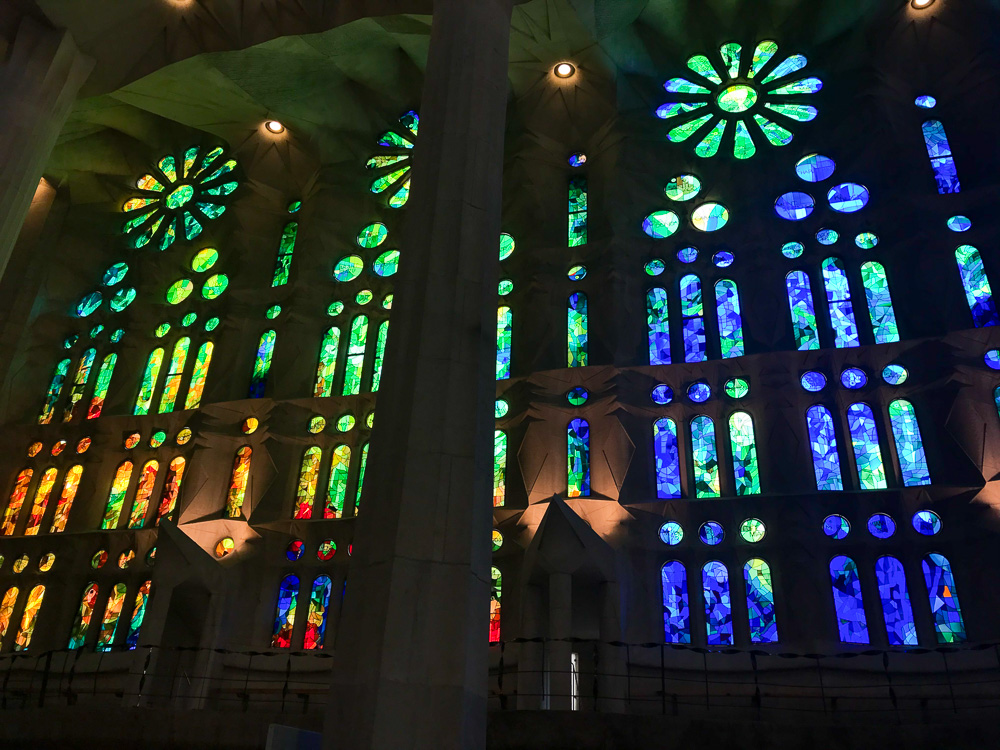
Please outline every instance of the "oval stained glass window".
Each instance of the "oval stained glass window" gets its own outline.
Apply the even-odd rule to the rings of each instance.
[[[666,238],[676,233],[680,225],[679,217],[672,211],[661,210],[649,214],[644,220],[642,226],[643,232],[653,239],[661,239]]]
[[[855,183],[843,183],[830,189],[827,195],[828,200],[832,209],[841,213],[852,213],[862,210],[869,202],[869,190],[863,186]]]
[[[336,424],[337,430],[341,432],[348,432],[355,426],[356,420],[354,416],[350,414],[345,414],[339,418]]]
[[[883,379],[887,384],[894,385],[900,385],[906,381],[908,377],[908,371],[903,366],[892,364],[884,367],[882,374]]]
[[[796,173],[802,180],[813,183],[824,181],[828,178],[833,175],[836,166],[834,160],[828,157],[818,154],[811,154],[801,159],[796,163],[795,168]]]
[[[826,535],[836,540],[842,540],[850,533],[850,524],[846,518],[840,515],[835,514],[827,517],[824,521],[823,526],[823,530]]]
[[[677,253],[677,259],[683,263],[691,263],[697,260],[699,252],[697,248],[693,247],[686,247],[681,249]]]
[[[571,167],[577,168],[584,165],[587,161],[587,157],[585,153],[581,152],[575,152],[568,157],[568,162]]]
[[[513,254],[516,244],[514,238],[509,234],[503,232],[500,236],[499,245],[499,260],[504,261]]]
[[[764,523],[760,520],[756,518],[750,518],[743,521],[740,527],[740,534],[743,539],[750,543],[757,543],[763,540],[766,534],[766,528]]]
[[[162,338],[168,334],[171,329],[171,325],[166,322],[157,326],[157,327],[154,331],[154,336],[158,338]]]
[[[720,251],[713,256],[713,261],[714,265],[720,268],[725,268],[730,266],[735,262],[735,257],[733,253],[729,251]]]
[[[722,229],[729,222],[729,211],[723,205],[716,203],[705,203],[695,209],[691,216],[691,220],[692,224],[697,230],[705,232],[713,232]]]
[[[644,268],[646,274],[653,277],[661,275],[665,270],[666,267],[664,261],[655,258],[647,263]]]
[[[356,279],[362,271],[364,266],[363,260],[359,256],[353,255],[342,258],[335,266],[333,272],[334,277],[337,281],[346,282]]]
[[[671,200],[681,202],[688,201],[697,196],[701,189],[701,182],[697,177],[691,174],[681,174],[671,179],[667,184],[664,191],[667,198]]]
[[[825,228],[818,231],[816,235],[816,239],[820,244],[828,246],[836,243],[839,239],[839,234],[834,230]]]
[[[169,287],[166,293],[166,301],[171,304],[178,304],[184,301],[192,293],[194,286],[191,280],[187,279],[182,279],[177,281]]]
[[[492,551],[495,552],[499,550],[502,546],[503,542],[503,536],[501,532],[497,529],[492,529],[491,539]]]
[[[161,430],[157,430],[152,434],[150,438],[149,445],[152,448],[157,448],[161,446],[166,439],[166,435],[165,431]]]
[[[176,439],[176,443],[179,445],[183,445],[187,444],[190,440],[193,434],[192,430],[188,427],[183,427],[178,433]]]
[[[933,109],[936,105],[936,100],[933,96],[923,95],[916,98],[915,101],[916,106],[926,109]]]
[[[224,274],[215,274],[208,278],[205,282],[202,289],[202,296],[208,300],[216,299],[224,293],[227,288],[229,283],[228,276]]]
[[[994,349],[986,352],[984,356],[984,361],[987,367],[996,370],[1000,370],[1000,350]]]
[[[188,313],[182,318],[181,325],[185,327],[192,325],[197,319],[197,314],[193,312]]]
[[[317,550],[317,559],[324,562],[332,559],[336,552],[336,543],[332,540],[326,540],[321,542]]]
[[[725,535],[723,528],[719,523],[712,521],[703,523],[699,530],[699,538],[705,545],[714,546],[720,544],[723,540]]]
[[[843,386],[848,389],[855,390],[864,387],[867,383],[867,376],[864,371],[858,368],[846,368],[841,374],[841,382]]]
[[[888,515],[883,513],[875,513],[869,519],[867,525],[869,532],[875,537],[879,539],[886,539],[891,537],[895,533],[896,525],[892,518]]]
[[[371,302],[374,297],[374,295],[371,290],[364,289],[358,292],[355,298],[356,303],[363,306]]]
[[[363,248],[369,249],[377,247],[383,243],[387,237],[388,231],[384,224],[376,222],[367,226],[360,231],[356,239],[357,244]]]
[[[502,279],[498,284],[498,296],[507,296],[513,291],[514,287],[513,281],[509,279]]]
[[[293,562],[298,560],[303,556],[305,549],[305,543],[301,540],[294,540],[286,547],[286,557],[288,560]]]
[[[804,251],[804,247],[802,243],[793,241],[784,244],[781,249],[782,254],[787,258],[792,259],[800,257]]]
[[[859,234],[855,238],[855,244],[862,249],[871,249],[877,246],[879,240],[876,234],[869,232],[864,232]]]
[[[735,399],[740,399],[746,396],[749,392],[749,384],[747,380],[743,378],[732,378],[725,383],[725,391],[728,397]]]
[[[912,518],[912,523],[913,527],[919,534],[929,536],[936,535],[941,531],[942,525],[941,519],[935,511],[926,510],[922,510],[915,513]]]
[[[374,262],[374,273],[379,276],[386,277],[394,275],[398,270],[399,260],[400,254],[398,250],[388,250],[380,255]]]
[[[79,317],[86,317],[94,312],[99,308],[103,301],[103,297],[100,292],[95,291],[84,296],[76,306],[76,312]]]
[[[120,312],[127,308],[136,298],[136,290],[132,287],[117,290],[110,300],[109,304],[113,312]]]
[[[212,317],[207,320],[204,327],[207,332],[210,332],[216,329],[220,323],[220,319],[216,317]]]
[[[323,431],[326,426],[326,422],[325,418],[319,415],[315,415],[310,419],[307,430],[312,434],[317,434]]]
[[[815,207],[815,202],[812,196],[803,192],[790,192],[784,194],[777,199],[774,208],[779,217],[791,221],[799,221],[804,219],[811,215]]]
[[[667,385],[663,384],[659,384],[652,389],[651,396],[652,401],[659,405],[665,405],[671,403],[673,399],[673,393],[671,388]]]
[[[218,259],[219,255],[218,251],[213,248],[204,248],[196,254],[192,260],[191,265],[192,270],[196,272],[203,272],[208,270],[214,266]]]
[[[509,403],[504,399],[497,399],[495,402],[495,418],[498,419],[505,417],[509,411]]]
[[[827,379],[822,373],[815,371],[807,371],[801,375],[800,382],[804,390],[815,393],[821,391],[826,385]]]
[[[951,216],[947,221],[947,228],[954,232],[965,232],[971,229],[972,223],[970,219],[962,215]]]
[[[687,393],[691,401],[698,403],[705,403],[711,396],[711,388],[706,382],[697,382],[689,386]]]
[[[569,403],[574,406],[580,406],[585,404],[589,397],[589,394],[587,390],[581,387],[577,387],[570,390],[566,395]]]
[[[683,530],[680,524],[674,521],[667,521],[660,526],[658,533],[660,540],[664,543],[670,546],[675,546],[681,543],[684,535]]]
[[[114,264],[107,269],[103,277],[103,282],[105,286],[112,286],[122,281],[125,277],[129,268],[127,264],[123,262],[119,262]]]
[[[585,266],[579,265],[575,265],[569,269],[567,276],[570,281],[579,281],[584,279],[587,274],[587,270]]]
[[[333,317],[340,315],[343,311],[345,307],[343,301],[334,301],[328,306],[327,311],[328,316]]]

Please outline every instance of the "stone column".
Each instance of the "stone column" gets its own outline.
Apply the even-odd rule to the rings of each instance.
[[[549,658],[548,662],[550,699],[549,708],[553,710],[570,710],[572,704],[571,695],[572,684],[571,665],[571,657],[574,646],[568,641],[558,640],[572,637],[572,575],[568,573],[554,572],[549,575],[549,636],[551,640],[548,646]]]
[[[31,18],[24,17],[7,49],[5,59],[0,64],[0,158],[0,276],[6,267],[47,161],[81,86],[93,68],[93,61],[80,53],[68,32],[46,28]]]
[[[389,338],[361,513],[358,517],[325,728],[325,747],[341,750],[393,750],[485,747],[486,725],[492,457],[498,257],[511,0],[436,0],[423,96],[420,106],[421,122]]]

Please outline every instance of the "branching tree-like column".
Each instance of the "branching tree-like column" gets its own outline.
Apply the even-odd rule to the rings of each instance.
[[[421,111],[420,138],[401,249],[401,260],[363,501],[359,514],[343,615],[337,636],[335,669],[325,730],[325,747],[340,750],[472,749],[485,747],[487,675],[495,341],[504,130],[506,115],[508,46],[512,0],[436,0]]]

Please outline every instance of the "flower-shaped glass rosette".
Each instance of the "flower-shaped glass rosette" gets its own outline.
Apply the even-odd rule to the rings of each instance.
[[[224,151],[220,146],[203,153],[199,146],[188,148],[180,159],[172,155],[163,156],[157,164],[156,170],[140,177],[135,184],[143,195],[128,200],[122,208],[127,216],[123,229],[135,248],[149,246],[158,250],[167,250],[181,235],[190,242],[202,233],[206,221],[220,218],[227,208],[228,196],[239,187],[233,173],[237,165],[236,160],[224,158]]]
[[[409,198],[412,161],[412,152],[416,144],[419,126],[419,115],[414,111],[409,111],[400,117],[399,121],[402,126],[398,131],[393,130],[387,131],[379,137],[378,144],[385,152],[374,155],[366,163],[367,169],[376,171],[377,176],[371,184],[371,192],[377,195],[386,194],[389,208],[402,208]]]
[[[786,146],[794,136],[782,123],[807,122],[816,118],[817,108],[802,102],[801,98],[819,92],[823,85],[819,77],[791,77],[806,67],[807,59],[801,55],[793,55],[774,66],[778,45],[772,41],[761,41],[749,60],[744,57],[741,45],[729,42],[720,48],[721,68],[705,55],[692,56],[686,65],[704,81],[693,82],[683,78],[672,78],[663,85],[675,100],[662,105],[656,111],[657,116],[670,122],[672,126],[666,137],[672,142],[684,142],[697,135],[695,153],[701,157],[712,157],[718,152],[724,140],[731,146],[734,156],[739,159],[750,159],[757,151],[750,124],[754,125],[773,146]]]

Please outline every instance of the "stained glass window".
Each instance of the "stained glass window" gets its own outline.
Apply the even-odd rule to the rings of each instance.
[[[665,641],[668,643],[691,644],[690,619],[685,565],[678,561],[671,561],[664,564],[661,570],[661,579]]]
[[[252,374],[248,398],[260,398],[264,395],[276,340],[276,330],[267,330],[261,336]]]
[[[956,249],[955,253],[961,278],[975,327],[996,326],[1000,321],[995,304],[992,298],[991,288],[980,253],[976,248],[970,245],[962,245]]]
[[[145,518],[147,514],[149,503],[154,487],[158,470],[158,461],[150,460],[142,467],[129,521],[128,528],[142,528],[145,524]]]
[[[134,411],[135,415],[147,415],[151,407],[159,373],[163,363],[164,353],[163,348],[157,348],[150,354],[143,374],[139,392],[136,402]]]
[[[99,588],[97,582],[90,582],[85,589],[82,597],[76,620],[71,631],[67,649],[74,650],[84,646],[96,604]]]
[[[491,566],[491,592],[489,643],[498,643],[500,640],[501,616],[502,580],[502,575],[498,568]]]
[[[50,530],[50,533],[59,533],[64,531],[68,520],[69,514],[76,496],[83,471],[83,465],[74,465],[66,472],[60,498],[58,502]]]
[[[0,640],[4,639],[13,616],[13,611],[15,607],[19,591],[18,587],[10,587],[6,592],[0,604]]]
[[[125,597],[127,592],[126,583],[119,583],[113,589],[106,604],[96,649],[98,651],[111,651]]]
[[[923,123],[922,128],[925,143],[930,160],[939,194],[946,194],[959,193],[961,189],[956,166],[943,124],[937,120],[930,120]]]
[[[113,481],[101,526],[103,530],[116,528],[130,481],[133,465],[131,461],[126,461],[119,465]]]
[[[889,403],[889,414],[904,486],[913,486],[929,484],[931,482],[921,435],[913,406],[910,402],[900,399]]]
[[[185,459],[179,456],[172,459],[169,464],[157,513],[157,524],[163,518],[173,519],[181,487],[186,464]]]
[[[326,503],[324,510],[324,519],[340,518],[343,514],[348,482],[348,476],[351,459],[351,449],[346,445],[340,445],[333,451],[331,462]]]
[[[340,329],[336,327],[331,327],[326,332],[322,341],[314,390],[314,397],[328,397],[332,395],[333,384],[335,375],[339,349]]]
[[[875,262],[867,262],[861,265],[862,280],[865,290],[867,303],[875,340],[877,344],[896,342],[900,340],[899,333],[885,270],[881,263]]]
[[[377,337],[372,378],[371,392],[374,393],[379,390],[382,371],[385,353],[385,348],[389,324],[388,319],[380,324]]]
[[[718,461],[714,423],[710,417],[702,415],[691,420],[692,455],[693,459],[695,492],[697,498],[720,497],[720,485]]]
[[[887,485],[880,449],[877,429],[873,412],[867,404],[858,403],[850,406],[847,413],[857,467],[858,476],[861,489],[884,489]]]
[[[752,495],[761,493],[757,453],[753,421],[747,412],[734,412],[729,419],[729,427],[736,491],[736,495]]]
[[[704,565],[702,572],[707,638],[707,645],[733,645],[733,626],[728,571],[725,565],[718,561],[710,561]]]
[[[71,361],[67,358],[60,361],[57,365],[54,371],[41,413],[38,419],[38,424],[50,424],[55,413],[55,405],[62,391]]]
[[[116,353],[111,353],[105,356],[99,369],[94,390],[88,410],[86,418],[91,419],[100,417],[107,395],[118,356]]]
[[[836,348],[855,347],[860,345],[858,329],[852,306],[848,279],[843,263],[839,258],[832,257],[825,259],[822,263],[822,270],[830,314],[831,322],[834,332],[834,340]]]
[[[24,533],[28,536],[38,534],[41,524],[57,475],[57,469],[49,468],[43,474],[36,490],[34,499],[27,526]]]
[[[746,592],[750,626],[750,640],[754,643],[776,643],[778,639],[773,586],[770,568],[763,559],[751,559],[744,566],[743,570]]]
[[[840,641],[844,643],[869,644],[869,637],[861,589],[861,585],[856,564],[851,558],[842,555],[833,558],[829,566]]]
[[[704,311],[701,282],[695,275],[686,275],[680,279],[680,287],[683,341],[684,341],[685,362],[701,362],[707,360],[707,349],[704,319]]]
[[[567,315],[567,333],[568,367],[583,367],[588,365],[588,303],[587,296],[580,291],[569,296]]]
[[[290,276],[290,270],[297,237],[298,226],[297,222],[289,222],[283,229],[278,251],[272,285],[274,287],[287,284]]]
[[[786,277],[786,287],[791,316],[792,326],[797,348],[799,351],[820,349],[820,345],[810,281],[808,275],[803,271],[797,270],[789,273]]]
[[[16,526],[19,513],[25,499],[33,474],[33,469],[24,469],[18,474],[6,508],[4,513],[2,531],[3,535],[12,535]]]
[[[834,421],[830,411],[824,406],[816,405],[807,410],[806,418],[817,488],[821,491],[834,491],[843,490],[843,486]]]
[[[661,288],[652,288],[647,293],[647,313],[649,356],[650,365],[671,364],[668,303],[667,292]]]
[[[236,518],[240,517],[248,483],[252,454],[252,448],[248,446],[243,446],[236,452],[230,484],[227,495],[226,510],[226,515],[231,518]]]
[[[173,411],[178,395],[190,345],[190,340],[187,336],[177,341],[173,350],[159,405],[159,413],[169,413]]]
[[[736,282],[726,279],[722,279],[716,283],[715,290],[721,352],[723,358],[733,358],[745,355],[741,312],[739,296]]]
[[[330,595],[332,590],[332,582],[329,576],[321,575],[314,580],[310,596],[303,647],[307,650],[322,649],[324,644]]]
[[[357,513],[360,506],[364,484],[364,480],[365,472],[369,449],[369,444],[365,443],[361,448],[358,482],[357,486],[355,508],[355,513]]]
[[[585,497],[590,495],[591,489],[590,460],[590,430],[588,422],[582,419],[574,419],[569,423],[567,432],[568,492],[568,497]]]
[[[202,344],[197,353],[193,370],[190,380],[184,407],[186,409],[194,409],[199,407],[202,399],[214,348],[214,342],[207,341]]]
[[[498,308],[497,325],[497,345],[496,380],[509,379],[511,370],[512,311],[510,307],[502,306]]]
[[[496,430],[494,444],[494,482],[493,507],[502,507],[505,501],[507,452],[507,434],[500,430]]]
[[[295,575],[288,575],[280,582],[271,645],[276,648],[290,648],[293,629],[299,584],[299,578]]]
[[[922,567],[935,627],[936,636],[938,643],[961,643],[966,641],[966,633],[951,565],[947,558],[937,553],[930,553],[922,560]]]
[[[655,421],[653,427],[653,443],[655,460],[657,491],[659,499],[681,498],[680,462],[679,457],[676,424],[672,419],[664,417]]]
[[[322,449],[317,446],[311,446],[304,452],[299,475],[296,496],[296,503],[293,518],[298,519],[307,519],[312,517],[313,505],[316,492],[322,455]]]
[[[350,337],[345,366],[345,374],[342,395],[355,395],[360,392],[361,380],[367,341],[368,319],[365,315],[358,315],[352,321]]]
[[[904,570],[899,560],[891,556],[882,556],[875,562],[875,571],[889,646],[910,646],[917,645],[917,633],[907,588]]]
[[[568,192],[569,196],[568,205],[568,247],[576,247],[586,244],[588,240],[587,215],[588,203],[588,189],[586,177],[577,176],[570,179]]]
[[[14,651],[23,651],[28,649],[37,622],[38,614],[44,598],[45,586],[37,584],[29,593],[15,639]]]
[[[152,581],[146,580],[142,585],[137,593],[126,640],[126,645],[129,650],[134,650],[137,646],[141,628],[145,615],[149,597],[151,591]]]
[[[75,415],[76,408],[83,396],[96,355],[96,349],[90,348],[83,353],[78,364],[70,392],[69,399],[63,414],[63,422],[70,422]]]

